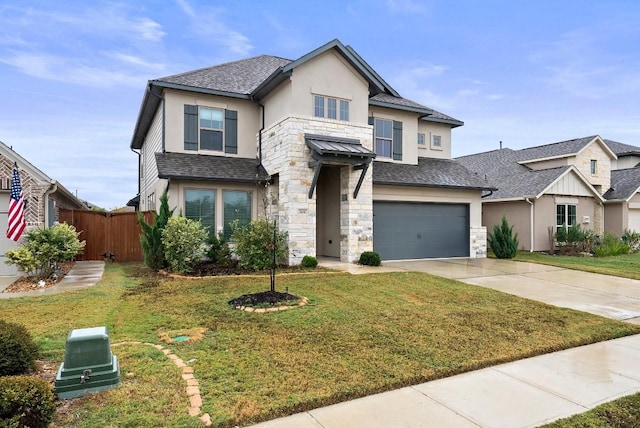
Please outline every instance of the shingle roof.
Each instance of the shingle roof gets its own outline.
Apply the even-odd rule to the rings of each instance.
[[[640,168],[633,168],[618,170],[611,171],[611,188],[603,195],[606,200],[627,200],[633,196],[640,188]]]
[[[560,142],[518,150],[519,161],[524,161],[536,159],[541,159],[560,156],[569,155],[577,153],[581,150],[598,135],[591,136],[564,141]]]
[[[456,160],[474,173],[487,178],[489,182],[495,183],[498,190],[486,198],[487,200],[533,197],[538,195],[559,177],[567,171],[572,166],[566,166],[541,170],[533,170],[518,163],[519,155],[517,151],[507,148],[483,153],[456,158]]]
[[[254,57],[182,73],[153,80],[152,82],[163,82],[230,93],[250,94],[276,70],[292,62],[291,60],[267,55],[262,55]]]
[[[267,174],[263,167],[258,165],[258,161],[254,159],[239,158],[183,153],[155,153],[158,170],[158,178],[204,181],[224,181],[254,183],[258,180],[263,180],[267,178]]]
[[[419,158],[417,165],[411,165],[387,162],[374,162],[373,167],[373,184],[437,187],[483,190],[489,190],[495,188],[491,184],[468,170],[460,163],[454,160],[447,159]]]
[[[622,143],[611,140],[606,139],[602,141],[604,141],[607,145],[617,156],[632,155],[640,155],[640,147],[635,146]]]

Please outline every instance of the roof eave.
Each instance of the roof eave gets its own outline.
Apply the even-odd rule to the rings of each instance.
[[[486,190],[491,191],[495,191],[499,189],[491,187],[469,186],[441,185],[435,184],[414,183],[383,181],[373,179],[373,185],[387,185],[392,186],[415,187],[442,188],[450,189],[463,190],[467,190],[482,191]]]
[[[400,105],[381,101],[369,99],[369,105],[372,105],[382,107],[399,110],[412,112],[417,113],[424,115],[428,115],[433,113],[433,110],[429,109],[425,109],[414,107]]]
[[[426,116],[421,118],[421,120],[432,122],[441,123],[452,125],[453,128],[461,126],[463,126],[465,122],[454,119],[449,119],[435,118],[428,116]]]
[[[164,179],[168,179],[186,181],[195,181],[218,182],[225,182],[244,183],[248,183],[252,184],[261,178],[257,177],[254,179],[244,179],[235,177],[233,178],[206,177],[198,176],[188,176],[173,174],[158,174],[158,178]]]
[[[278,67],[270,76],[257,86],[251,94],[251,98],[255,100],[259,100],[263,98],[274,89],[289,78],[292,72],[284,72],[282,67]]]
[[[205,88],[160,81],[156,80],[153,80],[148,83],[154,86],[165,88],[199,93],[211,95],[215,95],[243,99],[249,99],[251,98],[249,94],[243,93],[224,91],[209,88]]]

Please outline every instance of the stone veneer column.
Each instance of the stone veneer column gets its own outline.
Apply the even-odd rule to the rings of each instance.
[[[357,139],[367,148],[372,149],[372,126],[365,124],[360,124],[300,116],[290,116],[263,131],[262,150],[262,162],[268,173],[272,175],[278,174],[278,194],[277,213],[279,228],[289,233],[289,265],[299,264],[305,255],[316,255],[316,191],[310,199],[308,195],[315,170],[308,165],[312,159],[310,150],[303,139],[305,133]],[[370,167],[362,185],[357,200],[353,200],[353,192],[361,171],[354,171],[352,166],[343,166],[341,170],[341,202],[340,206],[341,226],[341,261],[356,261],[361,251],[372,251],[372,181]]]
[[[603,216],[604,207],[596,201],[595,203],[593,221],[593,230],[596,235],[602,235],[604,229],[603,225],[604,221],[604,214]]]
[[[486,258],[487,254],[487,232],[486,227],[482,226],[483,227],[470,227],[470,240],[471,244],[470,249],[470,258]]]

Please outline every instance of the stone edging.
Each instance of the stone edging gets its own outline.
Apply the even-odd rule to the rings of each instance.
[[[265,308],[256,308],[244,306],[235,306],[235,309],[240,310],[247,312],[261,313],[282,311],[299,307],[302,307],[308,304],[308,297],[301,297],[301,301],[297,305],[285,306],[281,306]]]
[[[189,399],[190,406],[188,411],[190,416],[199,417],[200,420],[208,427],[212,426],[210,415],[207,413],[201,414],[202,400],[200,393],[198,380],[193,376],[193,368],[185,364],[184,361],[174,354],[171,350],[160,345],[146,342],[132,341],[113,344],[110,346],[128,345],[146,345],[154,347],[168,357],[176,366],[182,370],[182,378],[186,383],[186,392]]]

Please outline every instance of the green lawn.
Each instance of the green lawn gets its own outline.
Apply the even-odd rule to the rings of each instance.
[[[640,279],[640,253],[608,257],[586,257],[564,256],[550,255],[533,252],[518,251],[514,260],[532,262],[579,270],[634,279]]]
[[[544,426],[547,428],[635,428],[640,427],[640,392],[636,394],[621,398],[611,402],[603,404],[587,412],[554,422]]]
[[[139,264],[107,264],[103,280],[96,286],[82,291],[43,297],[0,300],[0,313],[5,320],[24,323],[44,350],[44,359],[57,366],[63,358],[65,337],[71,329],[104,325],[110,329],[112,343],[134,340],[159,343],[158,334],[163,331],[202,327],[208,329],[203,339],[197,343],[166,345],[178,356],[191,364],[200,383],[204,411],[210,414],[216,426],[243,425],[512,360],[640,332],[640,327],[568,309],[558,308],[494,291],[424,274],[408,272],[366,275],[332,274],[291,275],[278,278],[277,289],[310,298],[308,306],[263,315],[229,309],[227,301],[240,295],[268,289],[268,277],[225,277],[195,280],[150,280]],[[129,345],[112,348],[121,361],[122,380],[119,388],[69,403],[57,418],[55,426],[198,426],[199,420],[187,416],[188,402],[178,370],[161,352],[144,345]]]

